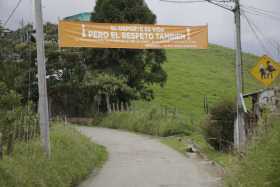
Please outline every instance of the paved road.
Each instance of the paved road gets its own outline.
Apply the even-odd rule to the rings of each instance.
[[[213,176],[213,165],[211,167],[204,162],[193,159],[187,158],[168,147],[160,143],[157,139],[149,137],[121,131],[99,128],[82,127],[78,129],[97,143],[106,146],[109,153],[109,158],[99,173],[95,176],[90,177],[79,187],[217,187],[219,179]]]

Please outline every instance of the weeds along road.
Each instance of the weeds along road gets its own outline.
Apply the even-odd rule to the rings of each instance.
[[[143,136],[131,133],[115,130],[99,128],[81,127],[77,129],[97,143],[106,146],[110,156],[104,166],[96,176],[89,177],[80,187],[215,187],[219,186],[220,179],[210,174],[215,171],[210,169],[211,166],[205,164],[205,162],[192,159],[186,157],[166,146],[162,144],[156,139],[151,137]]]

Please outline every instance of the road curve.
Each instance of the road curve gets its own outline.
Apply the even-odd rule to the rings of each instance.
[[[115,130],[101,128],[79,127],[78,129],[85,135],[91,138],[93,141],[106,147],[109,154],[108,160],[98,174],[90,177],[79,186],[82,187],[217,187],[220,179],[211,174],[214,170],[211,172],[206,164],[195,159],[187,158],[174,150],[162,144],[156,139],[151,137]]]

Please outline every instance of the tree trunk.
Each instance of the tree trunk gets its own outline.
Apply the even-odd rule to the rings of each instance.
[[[110,98],[111,97],[107,94],[104,96],[106,96],[106,100],[107,110],[108,113],[111,113]]]

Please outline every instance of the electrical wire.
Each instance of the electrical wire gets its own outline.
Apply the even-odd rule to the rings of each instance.
[[[181,3],[185,4],[190,3],[201,3],[206,1],[204,0],[194,0],[186,1],[172,0],[161,0],[159,1],[170,3]]]
[[[269,11],[271,10],[266,10],[251,6],[247,5],[241,4],[241,8],[242,7],[253,10],[264,13],[264,14],[268,14],[273,15],[280,17],[280,16],[279,12]]]
[[[222,3],[229,3],[234,1],[230,0],[181,0],[183,1],[175,0],[161,0],[159,1],[170,3],[183,3],[185,4],[190,3],[188,4],[197,3],[202,3],[207,2],[214,5],[219,6],[219,7],[227,10],[232,12],[233,10],[233,8],[232,7],[228,7],[225,5],[219,4]]]
[[[16,11],[17,9],[20,5],[22,1],[23,0],[19,0],[16,5],[15,7],[10,14],[4,23],[4,28],[6,26]]]
[[[263,34],[254,22],[249,19],[249,18],[243,10],[241,15],[245,18],[245,19],[254,35],[255,35],[256,38],[259,42],[262,47],[262,49],[263,49],[265,53],[270,54],[268,55],[273,56],[269,49],[267,48],[266,43],[264,38],[265,38]],[[270,47],[272,47],[275,51],[275,49],[277,50],[279,49],[275,48],[276,47],[272,45],[271,41],[269,41],[270,45]]]
[[[255,8],[256,9],[248,7],[247,7],[243,5],[242,7],[241,5],[241,10],[242,10],[248,13],[248,14],[260,16],[264,17],[265,16],[277,21],[280,21],[280,15],[278,14],[272,13],[274,14],[266,12],[263,10]]]
[[[268,40],[271,46],[274,46],[274,48],[278,48],[279,45],[280,47],[280,43],[276,41],[270,40]],[[252,25],[257,29],[255,30],[258,30],[261,35],[265,38],[265,35],[262,31],[261,33],[261,29],[259,29],[257,25],[252,21],[251,20]]]

